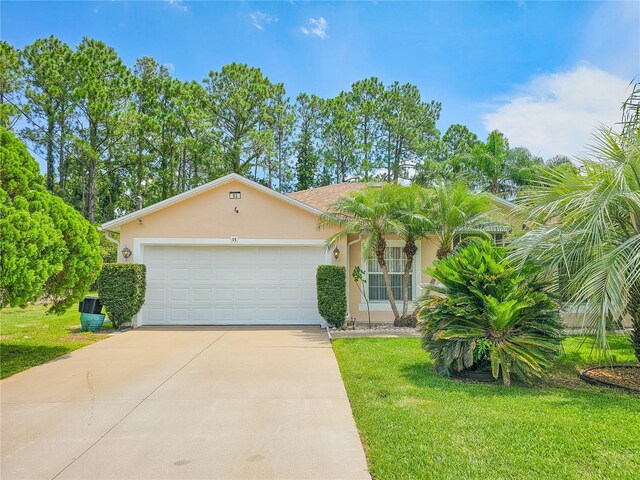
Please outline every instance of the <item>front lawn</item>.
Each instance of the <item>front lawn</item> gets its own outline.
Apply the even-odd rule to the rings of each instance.
[[[375,479],[606,479],[640,479],[640,396],[589,386],[576,379],[577,366],[589,363],[590,344],[577,336],[565,340],[565,352],[552,376],[543,386],[528,388],[464,383],[436,376],[430,358],[420,347],[420,338],[387,339],[379,338],[335,339],[333,345],[358,427],[363,439],[371,472]],[[613,337],[612,348],[618,362],[635,362],[626,338]]]
[[[46,315],[46,307],[41,305],[31,305],[24,309],[18,308],[7,308],[0,310],[0,378],[4,378],[37,365],[44,363],[62,355],[107,337],[108,333],[112,331],[110,322],[106,322],[99,333],[80,332],[80,314],[75,306],[66,311],[63,315]]]

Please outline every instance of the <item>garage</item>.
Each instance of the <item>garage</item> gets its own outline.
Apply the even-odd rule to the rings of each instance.
[[[322,209],[281,193],[244,177],[232,173],[218,179],[104,223],[101,228],[107,239],[118,245],[118,262],[125,264],[144,264],[147,269],[145,303],[133,319],[132,326],[245,325],[325,325],[324,319],[318,313],[316,286],[316,273],[318,265],[327,264],[345,266],[349,256],[338,251],[346,252],[346,238],[341,238],[327,249],[327,239],[339,232],[335,225],[320,225],[319,220],[326,214]]]
[[[318,325],[323,322],[317,310],[315,277],[317,266],[328,261],[325,247],[316,244],[308,246],[292,245],[283,246],[271,245],[158,245],[148,244],[139,246],[138,260],[147,265],[147,286],[145,303],[136,320],[136,325],[251,325],[308,324]]]

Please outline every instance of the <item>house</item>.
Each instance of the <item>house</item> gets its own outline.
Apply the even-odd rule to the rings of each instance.
[[[347,267],[348,283],[348,314],[363,322],[367,320],[366,301],[349,274],[355,266],[361,266],[367,277],[366,289],[369,296],[373,322],[389,322],[393,320],[382,276],[376,261],[364,257],[359,237],[350,237],[327,249],[326,240],[337,227],[318,228],[318,219],[334,201],[352,191],[380,186],[361,183],[344,183],[297,192],[285,195],[236,174],[230,174],[206,184],[106,223],[101,228],[109,238],[109,233],[119,233],[119,262],[139,263],[147,265],[147,286],[145,302],[133,325],[182,325],[325,324],[317,310],[315,275],[318,264],[335,264]],[[419,285],[430,280],[422,271],[436,259],[436,242],[429,238],[419,241],[411,278],[411,299],[420,295]],[[387,251],[389,268],[397,298],[401,298],[402,240],[389,239]],[[507,208],[505,201],[500,200],[499,208]]]

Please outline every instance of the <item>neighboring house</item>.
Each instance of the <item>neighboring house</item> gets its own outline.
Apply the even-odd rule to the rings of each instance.
[[[120,262],[145,264],[147,268],[147,287],[145,303],[133,325],[183,325],[324,324],[317,310],[315,275],[319,264],[335,264],[347,267],[348,285],[348,314],[363,322],[367,320],[366,303],[350,276],[354,266],[360,266],[366,273],[373,322],[389,322],[393,320],[382,276],[376,261],[363,257],[360,238],[350,237],[338,243],[337,259],[333,247],[327,249],[325,240],[336,231],[335,227],[318,229],[318,219],[334,201],[352,191],[380,187],[361,183],[343,183],[284,195],[236,174],[231,174],[104,224],[100,227],[107,235],[111,232],[120,234],[118,258]],[[411,299],[420,294],[419,285],[430,280],[422,271],[434,262],[437,246],[431,238],[420,240],[411,277]],[[389,239],[386,253],[396,296],[400,300],[403,257],[401,240]],[[510,203],[498,198],[496,211],[510,209]],[[131,252],[127,259],[121,252],[126,249]]]

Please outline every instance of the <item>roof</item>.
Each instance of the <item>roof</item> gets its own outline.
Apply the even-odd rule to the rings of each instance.
[[[231,173],[215,180],[164,200],[139,210],[133,212],[103,224],[99,229],[104,231],[119,232],[120,226],[131,221],[192,197],[234,180],[238,181],[265,193],[320,216],[324,211],[299,200],[294,197],[290,197],[258,183],[234,173]]]
[[[518,211],[521,210],[521,206],[511,201],[505,199],[499,196],[489,192],[484,192],[485,195],[495,203],[499,204],[508,208],[514,211]]]
[[[338,200],[351,192],[363,190],[369,185],[373,184],[358,182],[345,182],[337,184],[329,185],[291,193],[286,196],[304,203],[316,209],[324,212],[328,211],[330,206]]]

